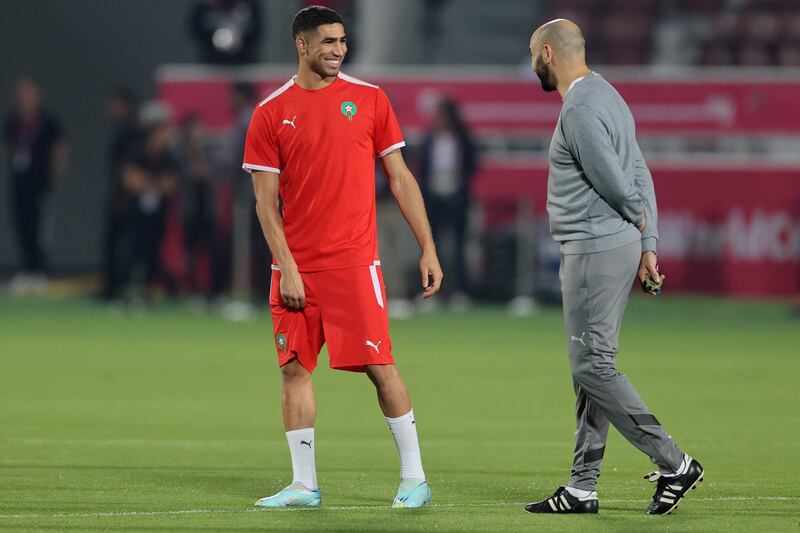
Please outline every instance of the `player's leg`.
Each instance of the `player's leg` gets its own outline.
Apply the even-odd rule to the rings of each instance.
[[[430,499],[430,490],[427,484],[422,464],[414,414],[405,384],[394,364],[386,304],[386,296],[380,266],[378,262],[370,266],[321,273],[326,281],[319,286],[323,323],[332,368],[365,372],[375,385],[380,405],[391,430],[400,455],[401,469],[401,484],[393,503],[395,507],[420,507]]]
[[[293,475],[292,484],[272,496],[257,500],[257,507],[320,506],[321,498],[316,474],[314,425],[316,416],[316,405],[311,376],[316,366],[317,357],[323,343],[320,314],[312,276],[302,275],[306,294],[306,306],[302,311],[287,309],[276,292],[280,282],[280,272],[274,271],[272,281],[273,292],[270,301],[282,382],[282,410],[285,430],[291,458]]]
[[[284,424],[291,457],[293,472],[293,483],[301,483],[309,489],[314,490],[318,488],[315,463],[314,436],[314,429],[316,414],[316,405],[312,382],[312,374],[301,365],[298,360],[294,359],[281,367],[282,393],[282,408]]]
[[[387,418],[396,418],[407,414],[411,409],[411,404],[408,392],[406,386],[395,365],[391,364],[385,365],[365,365],[365,372],[376,388],[378,401],[382,411]]]
[[[399,454],[401,482],[393,502],[393,507],[412,508],[424,506],[430,499],[431,495],[423,468],[415,418],[406,386],[395,365],[365,365],[365,371],[376,388],[379,403],[391,431]]]

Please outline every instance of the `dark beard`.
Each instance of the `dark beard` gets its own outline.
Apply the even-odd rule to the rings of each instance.
[[[551,80],[551,74],[548,64],[547,66],[539,56],[536,62],[535,72],[539,78],[542,86],[542,89],[547,92],[551,92],[556,90],[556,86],[553,80]]]

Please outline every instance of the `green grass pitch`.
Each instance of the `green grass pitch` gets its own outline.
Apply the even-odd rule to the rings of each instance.
[[[291,481],[291,469],[279,411],[279,381],[268,316],[251,323],[232,323],[170,304],[147,314],[121,316],[79,300],[56,301],[0,299],[0,529],[92,530],[459,531],[706,531],[795,531],[800,523],[800,418],[799,414],[800,324],[785,304],[669,297],[632,300],[623,327],[619,364],[678,443],[705,464],[707,480],[669,517],[649,517],[642,515],[654,488],[641,477],[653,466],[612,429],[599,489],[599,516],[534,516],[521,511],[524,502],[547,495],[568,478],[573,442],[573,397],[559,310],[547,310],[529,318],[510,318],[499,309],[483,308],[460,315],[436,313],[393,324],[394,352],[410,389],[417,418],[425,467],[433,490],[432,506],[416,512],[388,508],[399,478],[396,451],[368,380],[362,375],[329,370],[325,355],[315,376],[319,408],[317,462],[324,507],[314,510],[255,511],[254,500],[275,492]]]

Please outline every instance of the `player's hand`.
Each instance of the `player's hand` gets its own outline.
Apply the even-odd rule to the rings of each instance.
[[[648,251],[642,254],[640,265],[638,272],[638,277],[642,285],[643,290],[649,294],[654,295],[658,295],[662,290],[649,290],[644,283],[649,275],[655,283],[660,285],[665,280],[666,276],[659,273],[656,252]]]
[[[294,309],[301,309],[306,306],[306,301],[302,279],[299,272],[296,268],[281,269],[280,286],[280,291],[283,302],[288,307]]]
[[[422,280],[423,294],[423,298],[426,299],[432,296],[440,290],[443,277],[443,273],[435,250],[424,252],[420,261],[420,268]]]

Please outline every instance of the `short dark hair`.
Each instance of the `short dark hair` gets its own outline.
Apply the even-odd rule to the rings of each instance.
[[[317,5],[314,5],[301,9],[295,16],[292,23],[292,37],[297,38],[299,34],[311,30],[315,30],[318,26],[338,23],[344,25],[344,20],[337,12],[329,8]]]

